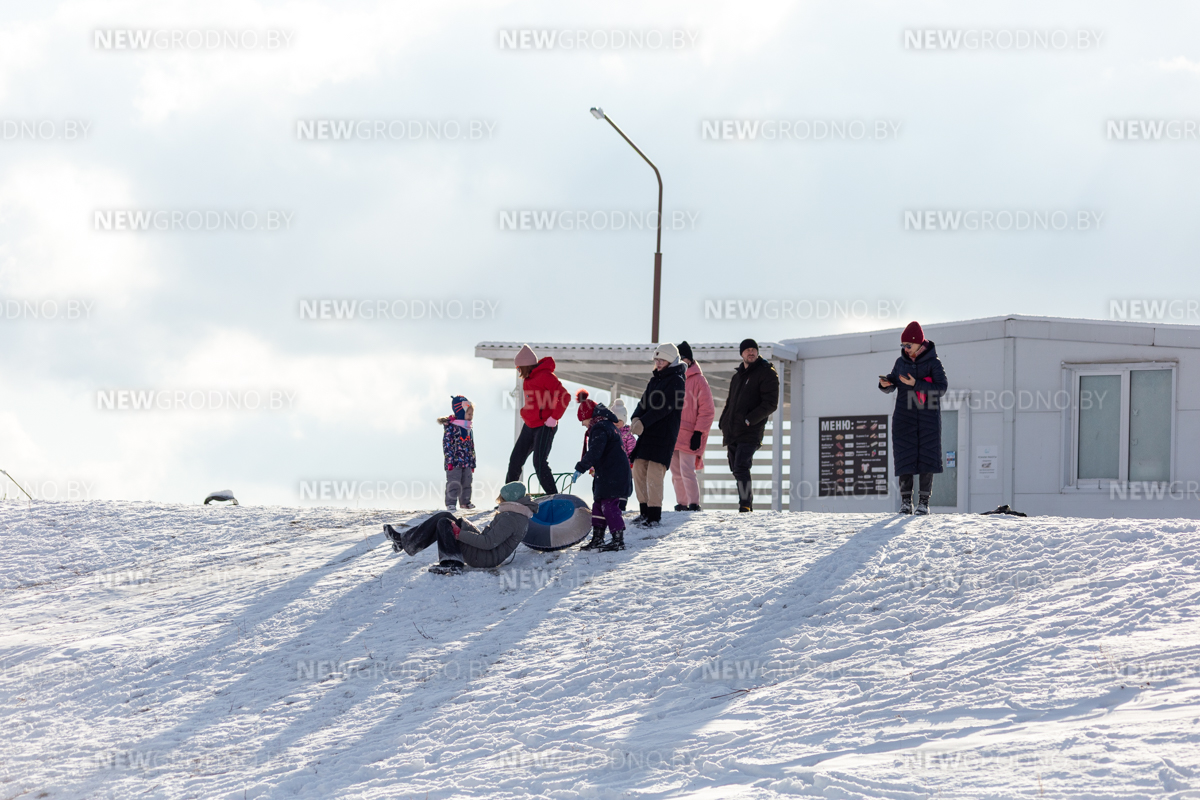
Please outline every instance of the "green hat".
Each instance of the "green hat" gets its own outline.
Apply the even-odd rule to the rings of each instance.
[[[512,482],[503,486],[500,491],[500,498],[504,501],[512,502],[520,500],[526,493],[526,488],[524,484],[520,482]]]

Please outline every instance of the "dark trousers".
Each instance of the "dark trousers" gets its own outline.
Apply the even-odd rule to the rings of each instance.
[[[531,451],[535,472],[545,494],[557,494],[557,487],[548,460],[557,428],[544,426],[532,428],[524,424],[511,453],[506,479],[506,483],[522,480],[522,471]]]
[[[899,486],[902,499],[911,499],[914,480],[914,474],[899,475]],[[928,499],[932,491],[933,473],[920,473],[919,488],[920,497]]]
[[[613,532],[622,532],[626,529],[620,507],[621,498],[608,498],[594,501],[592,508],[592,526],[603,528],[607,525],[608,529]]]
[[[728,461],[730,469],[736,481],[740,506],[752,509],[753,501],[751,478],[752,458],[760,446],[750,443],[743,443],[727,446]]]
[[[400,531],[401,545],[407,554],[414,555],[437,542],[439,561],[452,560],[462,562],[463,558],[452,525],[457,520],[451,513],[445,511],[434,514],[414,528],[408,528]]]

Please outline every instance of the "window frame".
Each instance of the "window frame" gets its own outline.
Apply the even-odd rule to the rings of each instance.
[[[1064,410],[1066,468],[1061,493],[1107,493],[1113,485],[1123,486],[1128,485],[1131,371],[1167,370],[1171,371],[1169,477],[1167,481],[1145,482],[1169,486],[1176,478],[1176,450],[1178,361],[1143,361],[1131,362],[1113,361],[1111,362],[1077,363],[1063,362],[1063,386],[1070,396],[1070,407]],[[1080,383],[1082,377],[1115,375],[1121,378],[1118,478],[1078,479],[1078,472]]]

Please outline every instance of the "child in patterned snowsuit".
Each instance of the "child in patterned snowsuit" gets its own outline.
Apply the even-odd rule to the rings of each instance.
[[[464,396],[453,396],[452,401],[453,416],[439,418],[438,422],[444,426],[443,445],[447,481],[445,496],[446,510],[454,512],[458,506],[465,510],[472,510],[476,507],[471,502],[473,473],[476,466],[476,457],[472,432],[473,406]]]

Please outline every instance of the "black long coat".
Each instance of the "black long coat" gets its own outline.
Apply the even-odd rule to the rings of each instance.
[[[767,360],[760,357],[747,368],[744,363],[739,365],[732,376],[729,391],[719,424],[723,437],[723,445],[752,444],[756,447],[761,447],[767,421],[778,406],[779,392],[779,376],[773,365]]]
[[[584,456],[575,466],[575,470],[582,473],[591,468],[595,469],[592,487],[593,499],[627,498],[633,493],[632,478],[630,463],[623,447],[620,435],[615,426],[618,417],[602,404],[597,405],[593,413],[592,423],[586,434],[587,446]]]
[[[948,381],[942,364],[937,356],[934,343],[926,341],[926,348],[914,361],[903,351],[887,377],[892,386],[879,388],[886,393],[898,390],[891,431],[893,463],[896,475],[942,472],[941,425],[941,398],[948,390]],[[898,379],[902,375],[915,377],[916,382],[911,388]]]
[[[685,397],[685,382],[686,364],[678,363],[654,371],[640,400],[630,419],[641,419],[643,430],[629,460],[643,459],[669,466],[673,455],[680,426]]]

